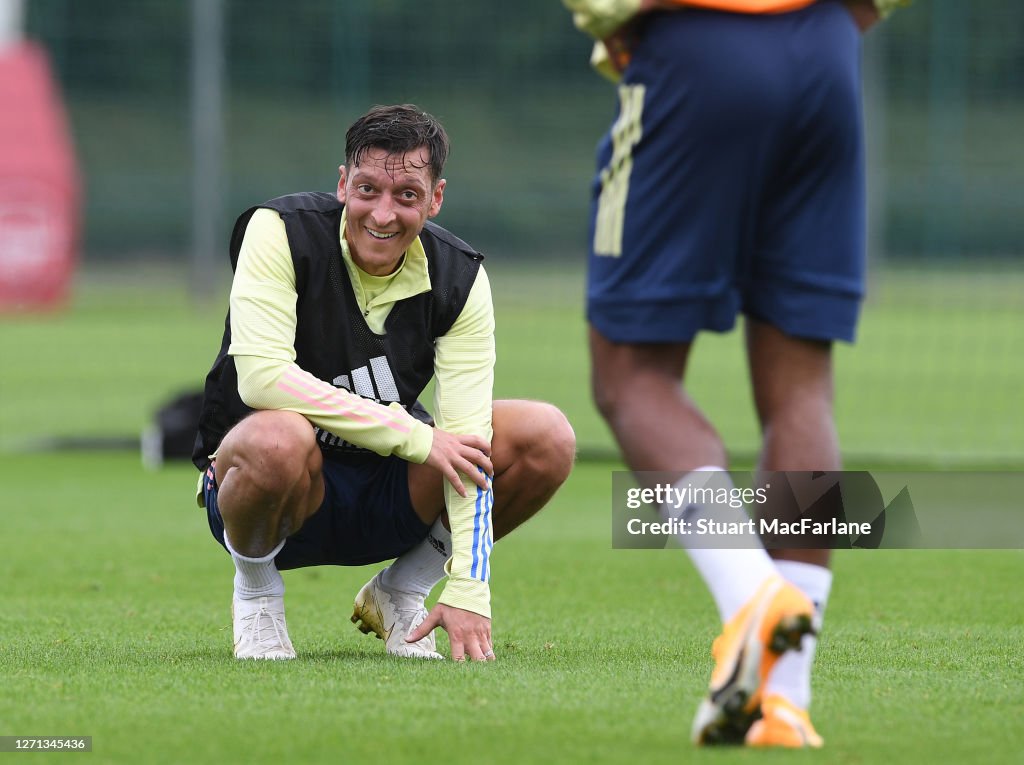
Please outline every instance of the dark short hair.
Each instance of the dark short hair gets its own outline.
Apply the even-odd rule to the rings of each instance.
[[[429,170],[433,183],[440,179],[449,153],[449,141],[446,131],[437,119],[412,104],[375,106],[351,125],[346,134],[346,165],[350,167],[359,163],[368,149],[379,149],[393,155],[402,155],[422,147],[429,151]]]

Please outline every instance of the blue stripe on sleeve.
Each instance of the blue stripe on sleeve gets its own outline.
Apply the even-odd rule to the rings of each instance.
[[[482,542],[484,562],[482,581],[489,582],[490,573],[489,562],[490,553],[493,547],[493,533],[491,521],[491,511],[493,507],[494,498],[493,489],[489,489],[486,495],[486,507],[487,511],[485,531]]]
[[[475,504],[474,525],[474,530],[472,546],[472,562],[470,575],[474,578],[478,578],[477,573],[480,561],[478,549],[480,538],[480,526],[483,507],[482,506],[483,491],[477,486],[477,495]]]

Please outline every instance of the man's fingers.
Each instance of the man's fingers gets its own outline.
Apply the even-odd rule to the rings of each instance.
[[[490,443],[480,436],[467,434],[455,435],[436,429],[433,433],[433,442],[426,463],[440,472],[462,498],[469,496],[460,473],[465,473],[475,485],[484,490],[488,489],[488,478],[494,474],[494,467],[490,457]]]
[[[475,662],[489,661],[494,659],[494,652],[490,640],[489,631],[476,626],[461,632],[458,641],[464,648],[466,657]],[[451,631],[448,635],[451,639]]]
[[[413,643],[427,636],[440,622],[440,613],[435,607],[415,630],[408,634],[405,639],[407,643]]]
[[[489,476],[493,475],[493,467],[489,459],[484,456],[478,450],[473,450],[469,456],[462,456],[457,465],[458,470],[466,474],[475,485],[486,491],[489,487]],[[466,497],[465,487],[461,482],[457,486],[453,480],[452,482],[458,491],[461,487],[460,496]]]
[[[475,661],[494,661],[496,657],[489,635],[481,641],[470,641],[468,644],[469,649],[467,654]]]
[[[479,452],[472,461],[488,476],[494,477],[494,469],[493,464],[488,455],[484,454],[483,452]]]
[[[491,623],[489,619],[478,614],[438,603],[433,608],[419,629],[409,637],[410,641],[417,636],[422,637],[421,631],[427,624],[436,624],[444,628],[448,633],[452,660],[459,662],[469,659],[473,661],[494,661],[494,654],[491,636]]]
[[[472,476],[475,482],[479,484],[476,475],[481,470],[488,476],[493,476],[494,472],[493,464],[490,458],[490,453],[489,446],[485,440],[474,437],[472,438],[480,443],[471,443],[463,442],[463,447],[461,451],[460,456],[468,462],[473,469],[464,471]]]
[[[449,466],[448,470],[444,473],[448,481],[462,498],[466,498],[468,495],[462,480],[457,471],[453,467]]]
[[[458,437],[460,442],[482,452],[485,456],[490,457],[490,443],[485,439],[476,435],[464,435]]]
[[[474,484],[485,491],[489,489],[488,474],[483,473],[474,466],[473,466],[471,470],[467,471],[467,475],[470,477]]]

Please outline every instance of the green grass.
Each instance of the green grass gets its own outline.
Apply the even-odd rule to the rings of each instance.
[[[230,562],[208,534],[203,513],[190,502],[195,472],[182,464],[147,473],[134,452],[26,452],[42,436],[137,434],[162,398],[199,381],[216,351],[223,306],[194,307],[158,273],[139,278],[92,275],[81,285],[74,305],[62,316],[4,318],[0,331],[0,665],[0,735],[93,735],[96,762],[621,762],[979,762],[1018,762],[1024,747],[1024,658],[1019,588],[1024,568],[1022,551],[839,552],[836,580],[816,669],[814,715],[828,748],[820,755],[693,750],[686,741],[690,718],[708,677],[715,615],[709,598],[681,552],[610,549],[610,462],[584,461],[546,511],[496,548],[493,586],[498,662],[485,666],[407,663],[382,656],[382,643],[359,634],[348,621],[351,598],[373,570],[321,568],[287,573],[289,624],[301,659],[284,664],[237,664],[230,655]],[[892,272],[867,309],[862,344],[838,353],[840,428],[848,448],[867,466],[890,457],[915,462],[996,459],[1019,467],[1023,452],[1020,406],[1021,277],[932,280]],[[590,451],[608,450],[611,442],[589,405],[579,279],[572,273],[521,273],[494,265],[499,327],[498,395],[546,397],[563,405]],[[692,387],[741,457],[756,445],[737,336],[699,342]]]
[[[427,757],[437,762],[749,762],[766,758],[750,752],[698,752],[686,743],[689,720],[710,670],[709,646],[716,622],[710,600],[680,551],[611,551],[608,464],[582,464],[546,512],[496,547],[493,591],[498,662],[485,666],[408,663],[383,656],[381,643],[358,632],[347,622],[351,598],[373,569],[312,569],[286,573],[290,627],[300,660],[281,664],[237,664],[230,655],[230,563],[206,531],[203,512],[189,503],[194,474],[187,466],[146,473],[134,454],[61,455],[6,457],[0,470],[3,489],[0,632],[0,735],[92,735],[97,762],[415,762]],[[1024,744],[1022,683],[1024,630],[1016,587],[1024,570],[1021,552],[854,552],[837,553],[835,587],[815,676],[815,719],[829,746],[820,761],[845,763],[906,762],[1016,762]],[[772,753],[768,761],[808,761],[807,756]]]
[[[934,466],[988,464],[1024,467],[1024,409],[1019,402],[1024,373],[1024,272],[979,265],[976,271],[878,270],[866,304],[857,344],[836,346],[836,410],[840,437],[851,464],[910,463]],[[520,273],[499,264],[493,277],[498,304],[498,363],[496,387],[498,395],[528,395],[555,401],[568,413],[584,449],[612,451],[612,442],[603,424],[595,417],[590,400],[581,276],[566,268],[546,269],[547,282],[538,284],[536,267]],[[732,452],[742,461],[751,461],[759,439],[748,387],[741,332],[724,335],[701,335],[696,342],[688,374],[688,391],[710,416]]]
[[[877,273],[856,345],[836,348],[836,408],[841,441],[851,464],[872,466],[880,462],[933,466],[1024,467],[1024,409],[1019,402],[1024,373],[1024,272],[979,266],[975,272],[886,271]],[[83,281],[72,309],[59,316],[4,318],[0,338],[0,450],[21,447],[27,441],[53,435],[115,435],[139,433],[159,403],[180,389],[200,384],[215,355],[223,325],[224,301],[196,307],[187,300],[176,273],[146,270],[140,275],[92,274]],[[537,397],[557,403],[570,417],[584,453],[614,454],[612,440],[591,405],[581,273],[564,267],[521,266],[496,256],[490,266],[498,323],[497,397]],[[687,382],[692,395],[711,416],[731,451],[742,461],[751,461],[759,437],[746,380],[741,333],[702,336],[695,345]]]

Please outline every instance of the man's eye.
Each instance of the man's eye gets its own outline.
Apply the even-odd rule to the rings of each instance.
[[[364,194],[368,194],[372,193],[373,189],[371,185],[365,184],[360,184],[356,186],[357,192]]]

